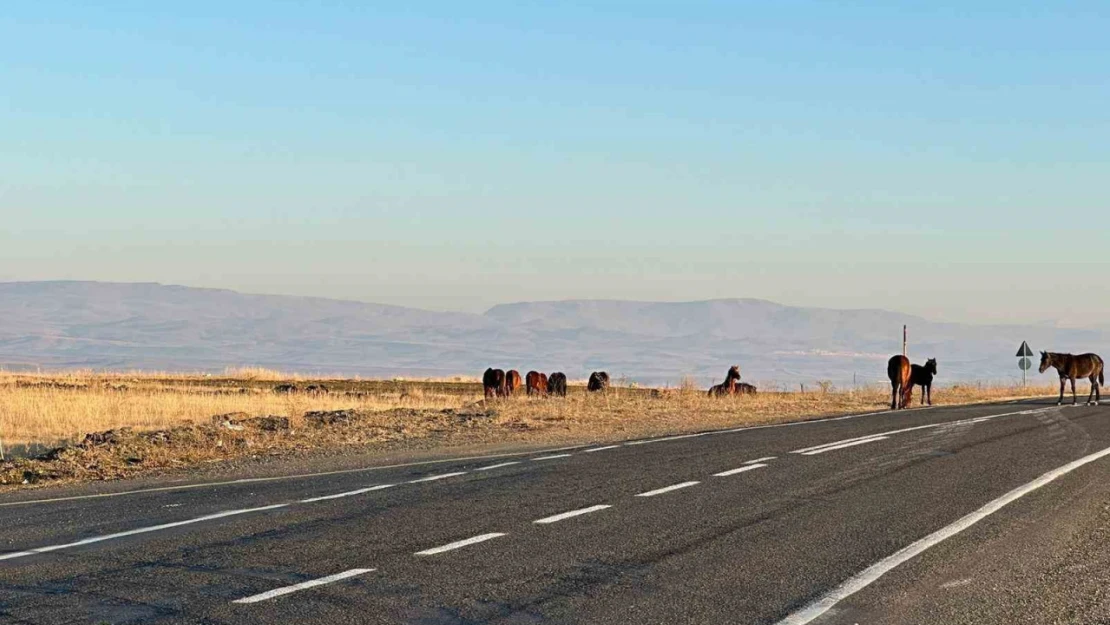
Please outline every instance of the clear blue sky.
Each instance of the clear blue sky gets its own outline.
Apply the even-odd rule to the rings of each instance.
[[[755,296],[800,305],[891,308],[951,320],[1110,323],[1110,261],[1110,3],[1074,2],[1054,8],[1027,0],[958,3],[764,2],[312,2],[52,2],[7,4],[0,17],[0,280],[82,279],[154,281],[473,310],[501,301],[595,297],[665,300]]]

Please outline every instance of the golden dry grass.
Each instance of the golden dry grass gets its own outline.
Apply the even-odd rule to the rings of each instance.
[[[46,444],[80,440],[86,433],[126,427],[142,430],[161,430],[189,424],[209,424],[213,415],[238,412],[253,416],[277,415],[290,418],[295,427],[306,412],[351,409],[366,413],[382,413],[399,408],[419,411],[459,410],[482,400],[480,385],[472,381],[422,381],[322,380],[332,391],[326,394],[280,394],[272,391],[277,382],[290,381],[290,377],[265,370],[228,370],[229,375],[218,379],[203,375],[66,373],[62,374],[0,374],[0,438],[5,445]],[[521,431],[530,431],[538,438],[562,441],[608,439],[792,420],[884,408],[889,402],[889,390],[878,386],[852,391],[769,393],[726,399],[711,399],[687,380],[672,390],[613,388],[605,396],[593,396],[574,386],[566,399],[515,398],[490,403],[494,413],[490,426],[502,426],[516,438]],[[965,385],[936,389],[933,398],[939,405],[1053,394],[1053,387],[1022,388]],[[313,381],[293,377],[302,386]]]

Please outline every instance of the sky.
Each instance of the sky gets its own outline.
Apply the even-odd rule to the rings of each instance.
[[[1109,325],[1110,212],[1110,3],[1078,1],[1055,7],[1027,0],[945,3],[876,2],[339,2],[41,2],[6,5],[0,21],[0,280],[76,279],[155,282],[355,299],[444,310],[479,311],[500,302],[578,298],[662,300],[757,297],[794,305],[897,310],[952,321]]]

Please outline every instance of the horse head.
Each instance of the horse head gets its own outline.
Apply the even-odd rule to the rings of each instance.
[[[1039,369],[1039,373],[1043,374],[1051,365],[1051,360],[1049,353],[1045,351],[1041,351],[1041,359]]]
[[[931,375],[937,375],[937,362],[935,358],[931,358],[926,361],[925,368]]]
[[[741,377],[738,365],[733,365],[729,370],[726,376],[726,382],[730,380],[740,380]]]

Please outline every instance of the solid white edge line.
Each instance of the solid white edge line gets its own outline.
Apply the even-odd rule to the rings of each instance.
[[[464,475],[468,472],[463,471],[461,472],[456,472],[434,475],[412,480],[406,483],[413,484],[431,482]]]
[[[777,625],[804,625],[819,617],[841,601],[866,587],[894,568],[913,558],[939,543],[965,530],[1009,504],[1075,470],[1110,454],[1110,447],[1081,458],[1044,474],[1031,482],[1014,489],[945,527],[932,533],[863,570],[803,609],[791,614],[777,623]]]
[[[92,537],[69,543],[42,547],[4,554],[0,554],[0,560],[7,560],[81,546],[129,536],[153,532],[197,523],[227,517],[256,512],[266,511],[286,507],[291,504],[277,504],[262,507],[232,510],[216,513],[182,521],[168,523],[151,526],[105,535]]]
[[[537,520],[532,523],[537,524],[549,524],[561,521],[567,519],[611,508],[611,505],[597,505],[590,507],[566,512]]]
[[[433,555],[461,548],[467,546],[483,542],[500,537],[505,536],[505,533],[488,533],[441,546],[414,553],[415,556],[426,556]]]
[[[751,464],[738,468],[714,474],[714,477],[726,477],[769,466],[766,464],[762,464],[758,463],[756,464]]]
[[[890,437],[887,436],[879,436],[875,437],[849,442],[804,453],[803,455],[810,456],[847,448],[879,441],[886,440]]]
[[[552,455],[537,457],[530,459],[533,461],[543,461],[571,457],[572,454],[559,454],[555,455]]]
[[[232,601],[232,603],[239,604],[247,604],[256,603],[302,590],[327,584],[375,571],[375,569],[363,569],[354,569],[321,578],[300,583],[276,589],[255,595]]]
[[[701,483],[697,481],[688,481],[690,482],[685,482],[638,494],[637,497],[650,497],[662,494],[676,490],[693,486]]]
[[[511,462],[506,462],[488,466],[477,468],[476,467],[475,471],[486,471],[509,466],[520,464],[520,461],[509,461]]]
[[[621,447],[621,445],[610,445],[601,447],[591,448],[583,450],[583,453],[592,453],[600,451],[607,450],[615,449]]]
[[[321,501],[331,500],[376,491],[392,488],[396,484],[383,484],[374,486],[336,494],[316,497],[301,500],[297,503],[313,503]]]
[[[750,464],[754,464],[767,462],[773,460],[777,458],[776,456],[765,457],[746,461],[742,463],[746,465]]]

